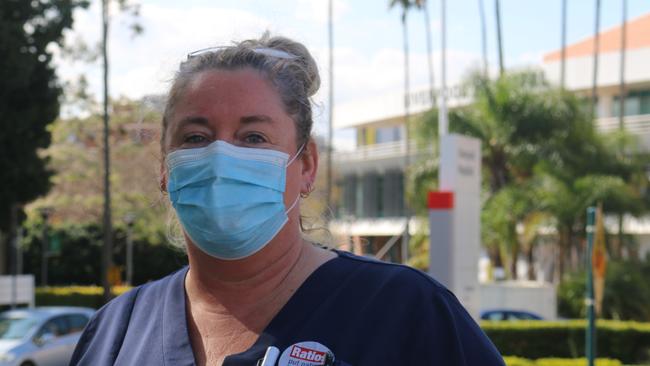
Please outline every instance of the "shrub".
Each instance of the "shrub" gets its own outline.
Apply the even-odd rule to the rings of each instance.
[[[57,237],[60,244],[59,254],[50,256],[48,260],[48,284],[57,286],[76,285],[96,285],[101,283],[103,234],[100,226],[95,224],[63,224],[49,228],[50,237]],[[133,244],[133,284],[138,285],[161,278],[187,265],[187,258],[180,250],[164,243],[152,244],[149,238],[142,239],[135,236]],[[24,258],[24,273],[33,273],[36,279],[41,278],[42,242],[42,226],[35,226],[27,229],[23,242]],[[125,271],[126,243],[126,232],[117,227],[114,231],[113,263]],[[163,237],[158,241],[164,241],[164,233],[159,233]]]
[[[646,280],[650,277],[650,261],[609,261],[607,269],[602,317],[606,319],[643,321],[650,322],[650,281]],[[572,274],[563,280],[558,288],[558,312],[560,316],[567,318],[585,318],[585,299],[586,278],[584,270]]]
[[[506,356],[504,360],[507,366],[583,366],[587,364],[586,358],[566,359],[568,358],[545,358],[534,360],[530,360],[523,358],[511,356]],[[604,358],[595,359],[595,366],[622,366],[621,362],[617,360]]]
[[[532,321],[511,323],[507,322],[484,322],[480,325],[502,354],[534,359],[549,357],[574,358],[585,356],[585,335],[586,321],[577,321],[561,322]],[[597,355],[601,357],[617,359],[625,363],[639,363],[650,359],[650,323],[611,321],[600,320],[597,325]]]
[[[103,297],[103,288],[96,286],[70,286],[66,287],[41,287],[36,289],[35,294],[35,300],[36,306],[80,306],[98,309],[104,304]],[[123,294],[131,288],[120,286],[113,288],[113,294],[116,296]]]
[[[505,356],[503,358],[505,362],[506,366],[535,366],[535,362],[528,359],[512,356]]]

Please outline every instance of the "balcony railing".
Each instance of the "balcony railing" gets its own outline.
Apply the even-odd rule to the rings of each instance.
[[[360,146],[351,151],[338,151],[334,153],[334,161],[345,163],[360,161],[391,159],[405,157],[407,153],[407,148],[405,140]],[[625,130],[634,134],[650,134],[650,114],[625,116],[624,121]],[[598,129],[603,132],[613,131],[619,128],[619,121],[618,117],[608,117],[606,118],[599,118],[596,123]],[[412,140],[409,144],[409,154],[413,157],[418,156],[427,150],[419,148],[416,142]]]
[[[352,151],[343,151],[335,152],[334,157],[334,161],[343,162],[347,162],[373,160],[389,159],[394,158],[405,157],[407,153],[407,148],[406,141],[402,140],[402,141],[383,143],[361,146]],[[408,147],[410,156],[415,156],[421,154],[424,150],[418,147],[415,141],[411,140]]]
[[[638,134],[643,134],[650,133],[650,114],[646,114],[642,115],[624,116],[624,127],[627,132]],[[606,118],[599,118],[596,122],[597,128],[601,131],[606,132],[613,131],[619,128],[619,117],[608,117]]]

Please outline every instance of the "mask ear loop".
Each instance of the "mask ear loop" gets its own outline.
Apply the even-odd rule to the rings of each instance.
[[[288,214],[297,204],[300,198],[300,196],[299,194],[291,205],[291,206],[284,212]]]
[[[294,162],[301,153],[304,148],[306,144],[307,143],[303,143],[296,153],[292,159],[290,159],[286,166],[287,167]],[[285,212],[288,213],[296,206],[302,194],[298,194],[298,195],[294,201],[291,205]]]
[[[307,143],[303,143],[300,148],[299,148],[297,152],[289,161],[286,165],[286,167],[287,167],[293,163],[301,153],[304,148],[306,144]]]

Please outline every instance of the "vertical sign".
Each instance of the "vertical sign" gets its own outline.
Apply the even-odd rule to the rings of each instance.
[[[451,134],[441,137],[440,160],[440,192],[430,192],[428,196],[430,236],[430,264],[429,273],[453,292],[472,315],[478,318],[479,306],[478,262],[480,249],[480,197],[481,161],[480,140],[455,134]]]

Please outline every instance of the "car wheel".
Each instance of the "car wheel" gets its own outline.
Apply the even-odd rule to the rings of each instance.
[[[22,365],[19,366],[36,366],[33,362],[29,361],[26,361],[20,364]]]

